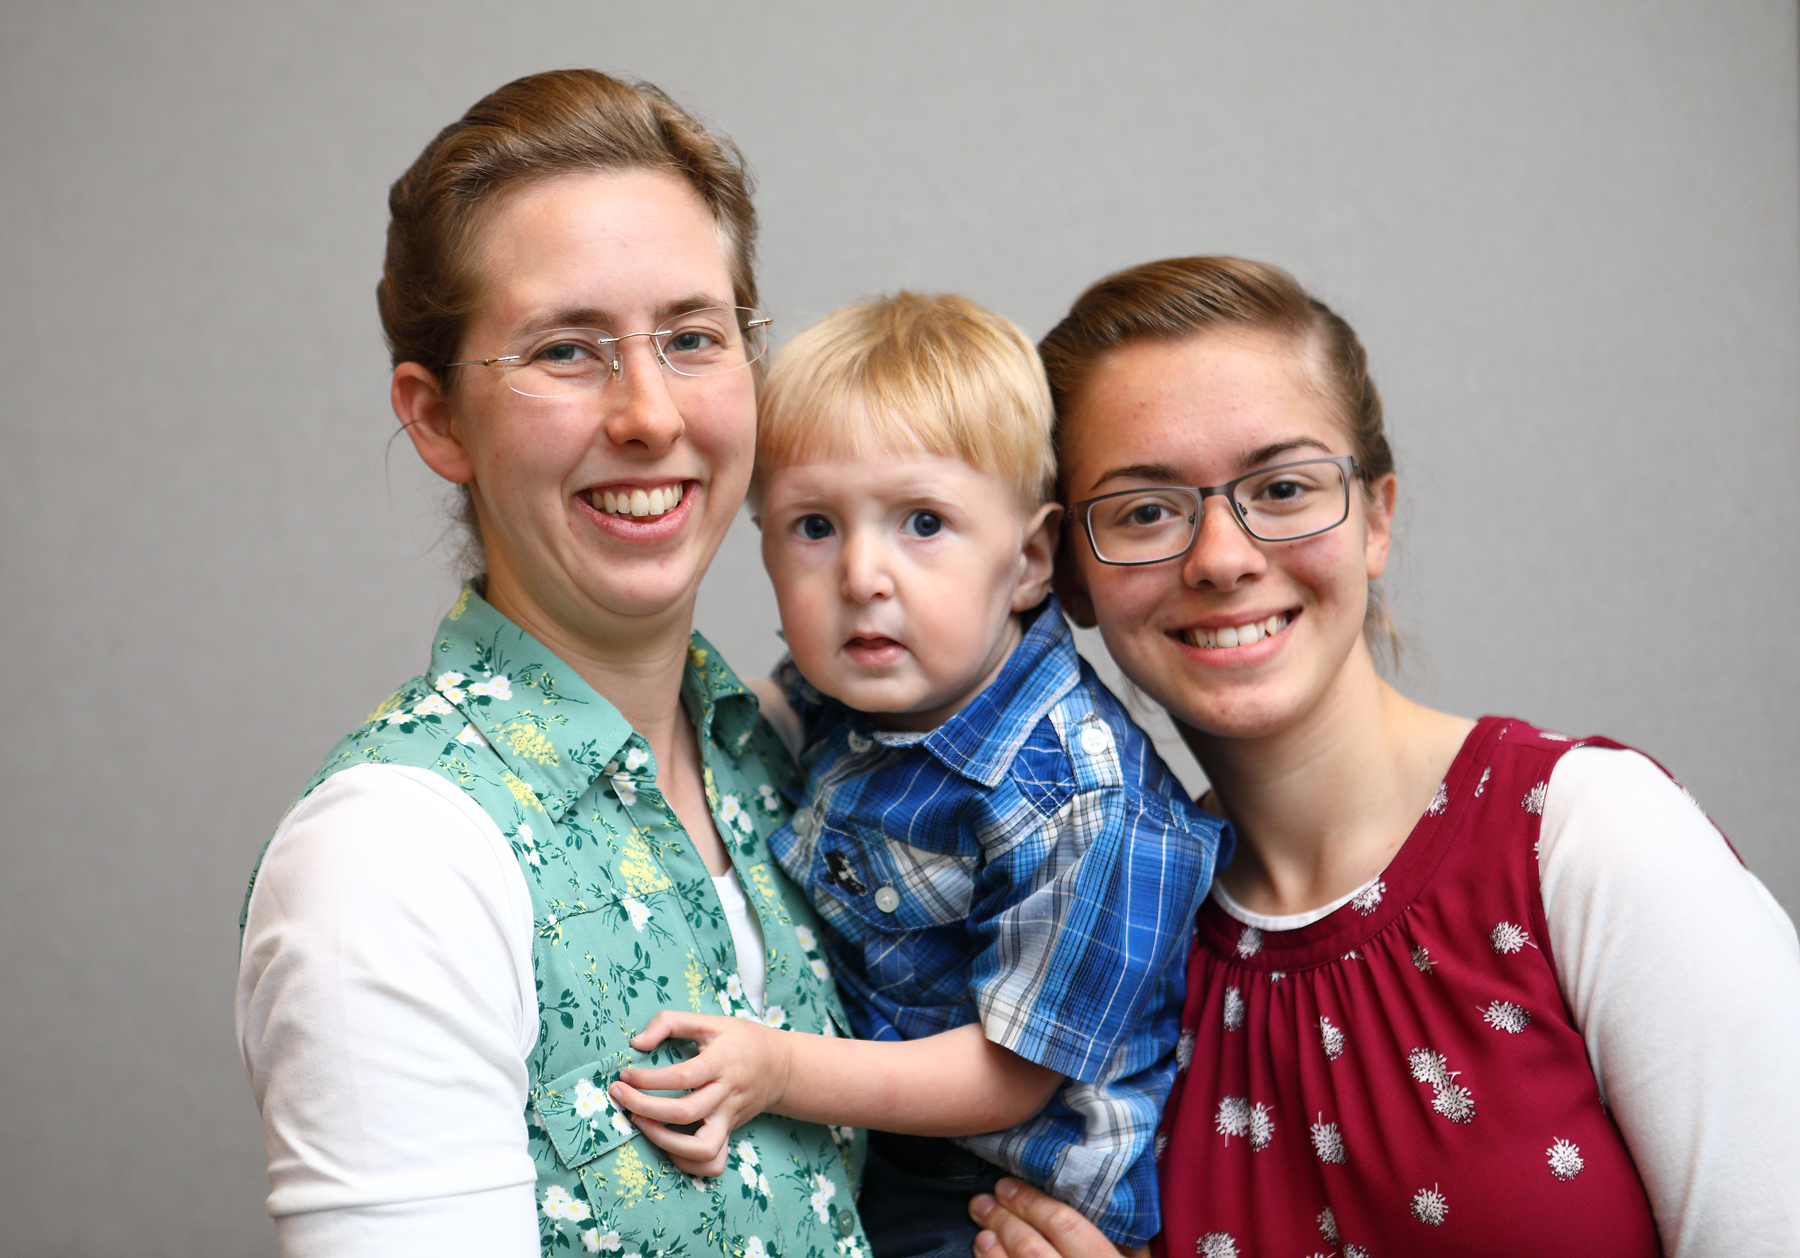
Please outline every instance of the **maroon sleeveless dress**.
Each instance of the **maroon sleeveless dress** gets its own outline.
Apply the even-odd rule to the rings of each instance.
[[[1390,1258],[1406,1255],[1659,1255],[1650,1205],[1621,1135],[1606,1108],[1556,978],[1544,918],[1535,848],[1548,779],[1559,757],[1576,745],[1621,746],[1606,739],[1567,740],[1511,719],[1487,717],[1469,735],[1431,804],[1387,869],[1355,899],[1303,929],[1265,932],[1243,925],[1209,899],[1198,918],[1178,1055],[1185,1063],[1165,1109],[1159,1166],[1164,1227],[1158,1255]]]

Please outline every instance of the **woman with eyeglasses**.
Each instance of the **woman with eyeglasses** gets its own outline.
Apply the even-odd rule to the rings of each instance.
[[[749,181],[737,152],[654,89],[582,70],[533,75],[499,89],[438,135],[394,187],[380,308],[393,359],[392,405],[426,465],[461,489],[481,564],[422,655],[423,669],[336,747],[267,845],[247,899],[237,1006],[241,1046],[263,1117],[277,1230],[283,1255],[423,1254],[515,1258],[538,1252],[860,1258],[867,1250],[852,1202],[860,1135],[765,1114],[734,1133],[728,1173],[710,1181],[680,1174],[606,1098],[620,1068],[669,1059],[626,1043],[659,1008],[725,1012],[826,1035],[845,1026],[804,899],[780,877],[765,842],[784,817],[792,765],[749,694],[691,625],[697,588],[747,490],[755,436],[754,372],[769,322],[756,308]]]
[[[1372,585],[1386,564],[1398,484],[1375,389],[1353,330],[1277,268],[1230,258],[1187,258],[1142,265],[1095,284],[1041,345],[1058,411],[1061,476],[1071,516],[1057,583],[1072,617],[1098,627],[1123,672],[1173,715],[1211,782],[1204,803],[1233,822],[1238,847],[1196,923],[1176,1082],[1161,1131],[1162,1253],[1173,1255],[1800,1254],[1800,953],[1792,923],[1683,790],[1652,761],[1605,738],[1571,738],[1502,716],[1470,721],[1412,703],[1379,676],[1370,642],[1392,633]],[[971,1205],[987,1255],[1105,1255],[1111,1248],[1070,1209],[1011,1182]]]

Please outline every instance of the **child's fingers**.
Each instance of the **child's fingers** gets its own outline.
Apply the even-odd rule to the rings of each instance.
[[[629,1067],[621,1071],[619,1078],[628,1085],[639,1090],[690,1090],[700,1087],[720,1076],[719,1064],[714,1056],[703,1052],[684,1061],[656,1067]]]
[[[680,1096],[664,1097],[642,1091],[620,1081],[609,1089],[609,1095],[616,1105],[633,1115],[646,1117],[664,1124],[685,1125],[704,1120],[715,1112],[727,1097],[722,1086],[710,1084]]]
[[[646,1139],[663,1151],[677,1168],[688,1174],[712,1178],[723,1174],[726,1166],[729,1125],[721,1120],[709,1120],[691,1135],[675,1131],[651,1118],[633,1114],[633,1119]]]
[[[632,1047],[641,1051],[648,1051],[667,1038],[679,1038],[705,1044],[721,1026],[729,1026],[732,1020],[727,1018],[672,1010],[664,1010],[657,1013],[639,1034],[630,1041]]]

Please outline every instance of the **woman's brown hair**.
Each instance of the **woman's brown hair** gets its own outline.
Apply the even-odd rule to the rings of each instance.
[[[1349,437],[1354,456],[1370,484],[1394,471],[1394,459],[1384,432],[1381,400],[1368,370],[1365,349],[1349,324],[1323,303],[1309,295],[1287,271],[1272,265],[1231,257],[1215,256],[1166,259],[1123,270],[1098,281],[1081,294],[1066,317],[1039,343],[1056,413],[1056,439],[1060,457],[1085,385],[1100,360],[1123,345],[1142,340],[1177,341],[1224,329],[1264,331],[1286,339],[1309,378],[1331,405]],[[1377,589],[1371,587],[1364,631],[1373,644],[1383,639],[1397,664],[1402,641]]]

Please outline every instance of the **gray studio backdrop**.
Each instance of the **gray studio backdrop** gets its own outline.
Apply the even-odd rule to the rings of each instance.
[[[373,302],[388,185],[438,128],[499,82],[542,68],[586,64],[654,80],[740,141],[761,181],[763,291],[783,333],[854,297],[903,286],[964,291],[1042,334],[1084,284],[1118,266],[1174,253],[1233,252],[1280,262],[1347,314],[1365,335],[1387,403],[1405,502],[1390,594],[1412,646],[1401,685],[1458,713],[1515,713],[1573,734],[1604,732],[1648,749],[1681,776],[1789,909],[1800,908],[1795,625],[1800,623],[1800,111],[1793,2],[1277,3],[474,3],[10,1],[0,8],[0,587],[5,593],[0,838],[0,1254],[224,1256],[272,1253],[260,1135],[230,1025],[239,899],[257,848],[330,744],[424,661],[429,634],[454,595],[440,493],[393,430]],[[747,521],[733,533],[703,592],[700,625],[745,672],[775,659],[774,614]]]

